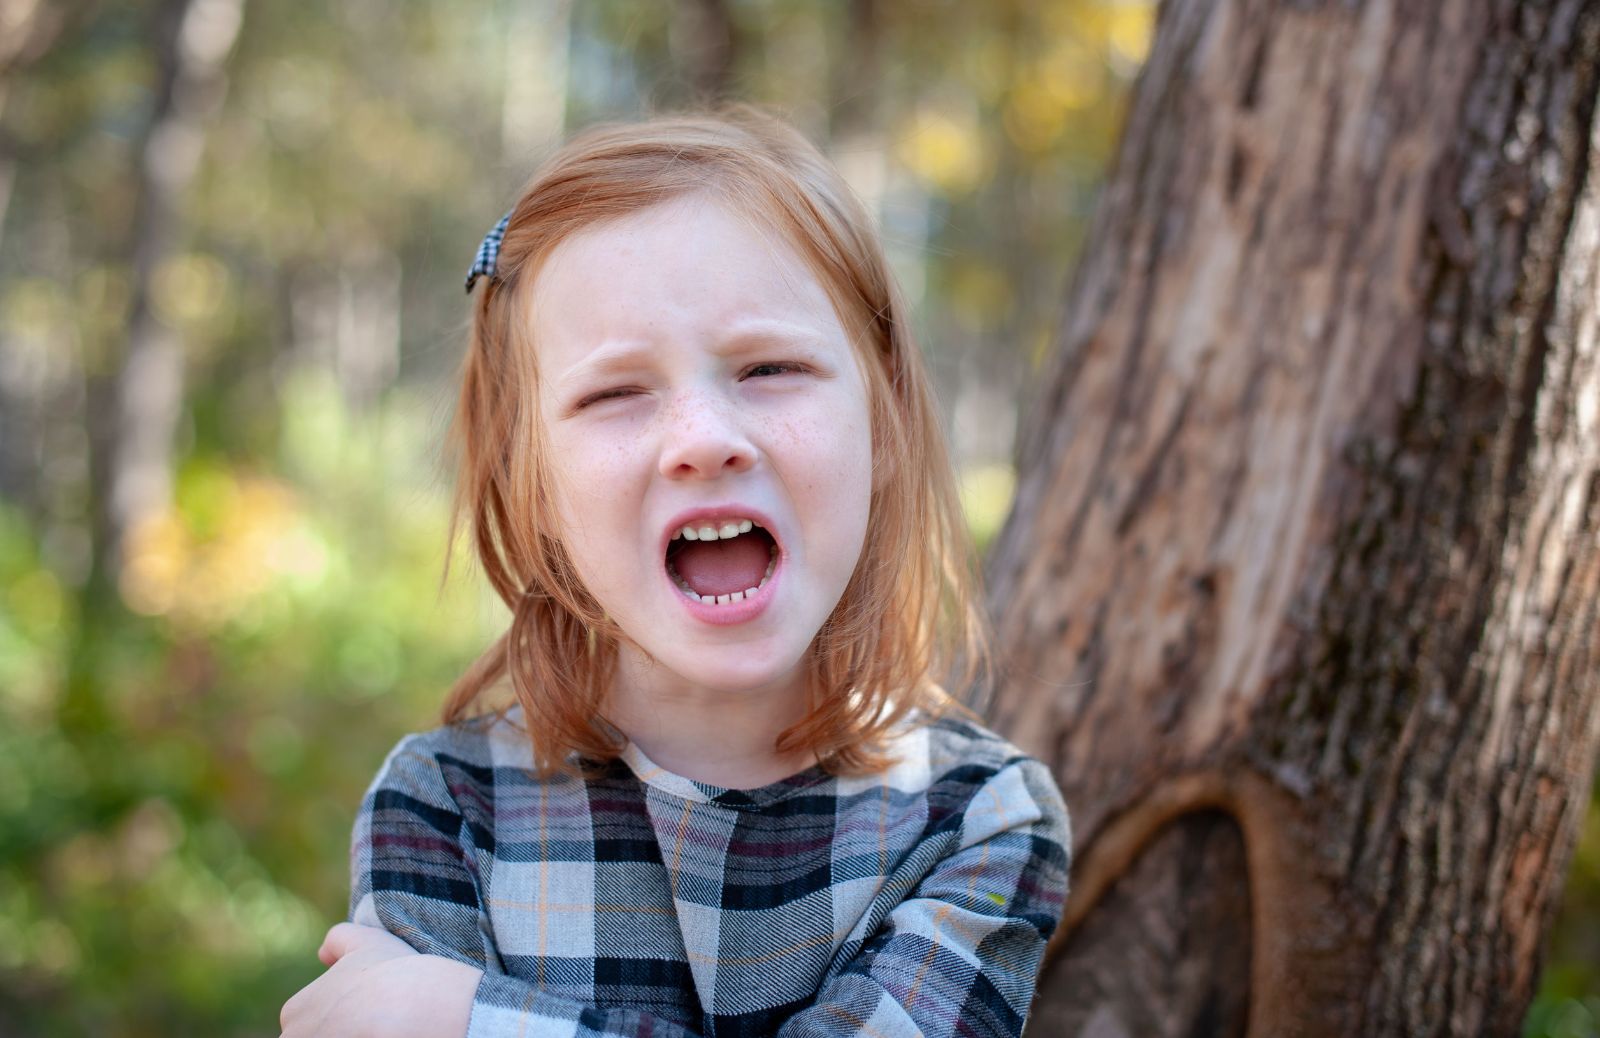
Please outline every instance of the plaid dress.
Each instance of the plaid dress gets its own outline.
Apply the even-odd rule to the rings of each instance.
[[[481,718],[406,737],[391,751],[363,800],[352,838],[351,922],[383,927],[417,949],[482,968],[466,1038],[630,1036],[665,1038],[757,1036],[1017,1036],[1027,1015],[1047,939],[1060,921],[1067,884],[1070,841],[1066,808],[1047,768],[982,727],[950,717],[904,725],[892,745],[899,765],[877,777],[837,779],[818,766],[757,789],[726,789],[690,780],[655,766],[633,745],[598,778],[535,780],[519,708],[500,719]]]

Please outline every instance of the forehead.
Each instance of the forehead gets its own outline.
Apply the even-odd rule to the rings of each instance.
[[[800,253],[784,236],[716,198],[699,195],[674,200],[584,228],[561,241],[544,260],[527,296],[527,318],[531,323],[540,364],[550,375],[580,363],[590,352],[609,343],[625,344],[640,341],[712,342],[743,324],[775,322],[809,331],[814,338],[848,348],[848,340],[826,289]]]

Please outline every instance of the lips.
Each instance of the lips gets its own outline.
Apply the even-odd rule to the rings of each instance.
[[[758,618],[772,602],[783,570],[782,536],[768,513],[738,501],[690,508],[674,515],[661,531],[659,546],[660,574],[671,595],[698,621],[715,626],[739,625]],[[746,542],[753,536],[750,531],[739,532],[747,519],[752,528],[759,526],[760,539],[772,554],[765,575],[751,579],[742,591],[729,588],[728,593],[702,597],[688,581],[699,580],[699,590],[721,589],[721,584],[735,577],[745,561],[737,555],[707,559],[698,544],[703,538],[679,536],[685,527],[716,529],[718,543],[725,528],[730,534],[728,541]],[[689,572],[681,575],[674,567],[673,558]]]

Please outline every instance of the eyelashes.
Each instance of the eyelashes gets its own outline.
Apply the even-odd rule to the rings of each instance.
[[[746,372],[744,377],[750,377],[757,371],[764,368],[775,369],[781,372],[786,371],[798,372],[803,370],[803,365],[793,362],[764,362],[754,365]]]
[[[741,381],[753,377],[771,378],[777,375],[792,373],[802,373],[808,370],[807,366],[796,362],[782,361],[784,362],[764,362],[752,365],[739,377]],[[602,391],[585,397],[575,405],[574,411],[579,411],[592,405],[609,400],[625,398],[638,393],[638,389],[630,387],[620,387]],[[757,374],[766,370],[773,374]]]
[[[610,399],[620,398],[630,394],[635,391],[628,389],[615,389],[592,395],[583,399],[575,406],[575,410],[580,410],[594,404]]]

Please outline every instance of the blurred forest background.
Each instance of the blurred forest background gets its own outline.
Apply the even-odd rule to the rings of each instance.
[[[416,3],[183,0],[121,4],[0,0],[0,1036],[276,1035],[280,1003],[322,971],[313,954],[326,927],[345,917],[349,829],[365,785],[400,734],[432,726],[449,683],[507,622],[465,559],[441,590],[448,482],[439,454],[468,312],[461,282],[480,238],[564,131],[720,95],[772,105],[824,146],[878,216],[937,380],[975,534],[986,543],[1011,503],[1011,443],[1019,401],[1060,320],[1059,302],[1157,12],[1146,0],[922,0]],[[1592,805],[1526,1035],[1600,1033],[1600,812]]]

